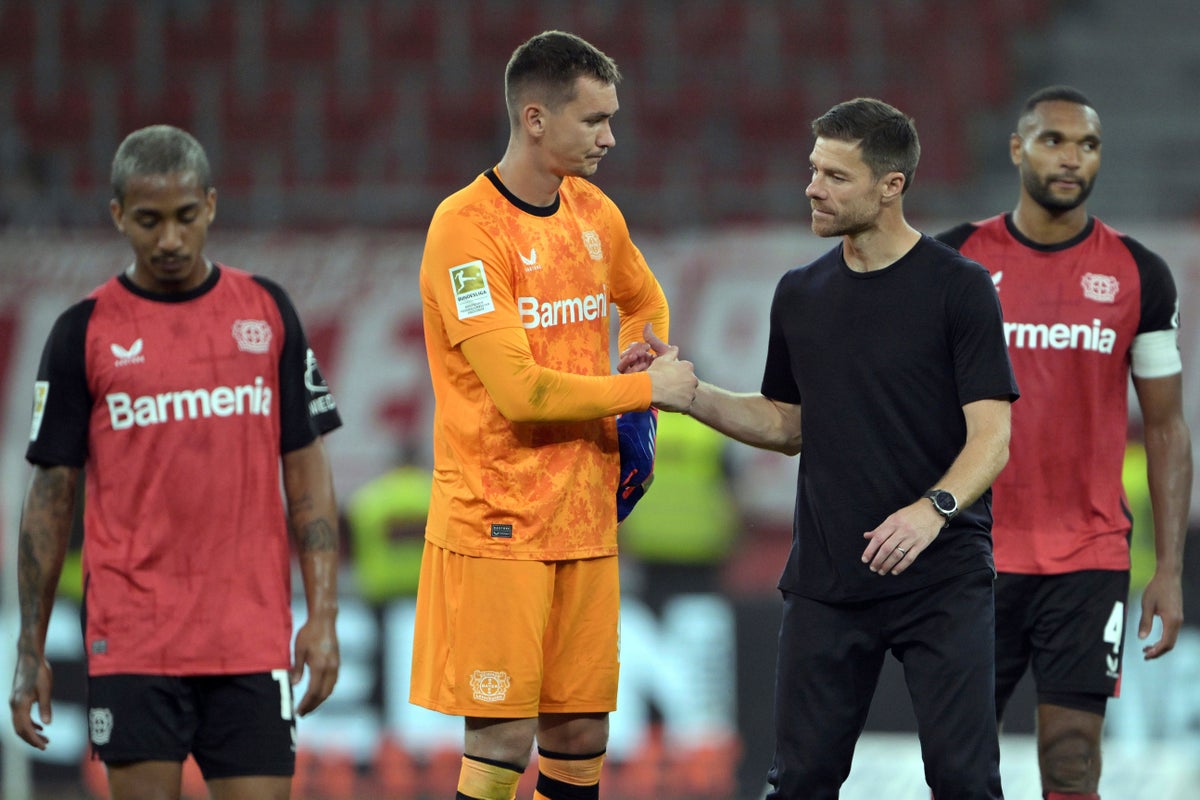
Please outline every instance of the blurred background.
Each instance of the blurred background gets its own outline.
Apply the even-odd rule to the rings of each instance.
[[[594,179],[618,204],[672,303],[672,338],[706,378],[734,389],[757,390],[765,352],[766,314],[777,276],[832,246],[809,232],[806,199],[811,120],[842,99],[872,94],[915,117],[924,152],[906,207],[911,221],[931,233],[1013,208],[1018,191],[1007,140],[1024,97],[1048,83],[1070,83],[1089,95],[1104,121],[1105,160],[1090,209],[1167,258],[1181,291],[1186,402],[1193,430],[1200,430],[1196,309],[1200,309],[1200,6],[1192,0],[1159,0],[1150,8],[1120,0],[500,0],[409,2],[374,0],[0,0],[0,442],[1,674],[9,676],[15,632],[15,533],[25,481],[32,381],[43,341],[57,313],[128,263],[129,250],[108,221],[108,168],[119,140],[139,126],[168,122],[192,131],[208,149],[220,200],[206,253],[218,261],[277,278],[292,294],[348,424],[328,440],[344,515],[343,672],[335,697],[301,724],[297,799],[444,797],[457,774],[462,724],[406,705],[413,591],[427,494],[432,412],[416,284],[425,227],[438,201],[498,161],[508,137],[501,78],[509,55],[527,37],[550,27],[579,33],[615,58],[623,71],[615,147]],[[774,586],[788,546],[795,473],[793,461],[728,443],[687,419],[664,414],[659,441],[659,484],[622,528],[624,564],[622,687],[602,796],[613,800],[741,800],[760,796],[771,754],[771,691],[779,602]],[[1180,800],[1200,792],[1200,553],[1192,535],[1185,586],[1189,624],[1171,656],[1143,664],[1136,637],[1129,644],[1122,699],[1109,705],[1104,796]],[[4,720],[0,767],[6,799],[104,797],[103,770],[87,758],[77,563],[69,561],[47,644],[57,681],[50,749],[41,754],[16,742]],[[927,798],[906,690],[890,662],[844,797]],[[1039,797],[1028,686],[1006,725],[1003,768],[1008,797]],[[1149,577],[1153,558],[1136,414],[1130,425],[1129,499],[1136,512],[1134,591]],[[198,775],[189,769],[186,797],[205,797]]]

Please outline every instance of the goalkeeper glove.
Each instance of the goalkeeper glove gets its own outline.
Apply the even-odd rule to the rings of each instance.
[[[658,410],[652,407],[646,411],[630,412],[619,415],[617,419],[618,442],[621,461],[619,483],[617,490],[617,521],[622,521],[627,517],[635,505],[644,495],[653,472],[656,440]]]

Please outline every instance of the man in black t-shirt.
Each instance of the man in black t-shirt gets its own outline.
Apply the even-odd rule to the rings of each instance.
[[[772,800],[821,800],[839,796],[888,650],[902,662],[917,718],[928,782],[937,798],[1001,798],[992,668],[993,629],[990,484],[1007,460],[1010,406],[1017,393],[1004,342],[999,302],[987,271],[908,225],[901,206],[920,154],[912,119],[882,101],[861,98],[837,105],[813,123],[812,179],[807,189],[815,234],[842,239],[838,247],[806,266],[788,272],[779,282],[771,309],[768,353],[761,394],[736,394],[702,382],[689,414],[743,443],[792,454],[801,453],[792,550],[779,585],[785,599],[776,682],[776,751],[769,777]],[[623,366],[652,356],[645,350],[623,354]]]

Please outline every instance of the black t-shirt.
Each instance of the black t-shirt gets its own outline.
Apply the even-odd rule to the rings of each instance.
[[[862,537],[895,511],[915,501],[944,475],[966,441],[963,405],[986,398],[1016,399],[1018,392],[1005,345],[1000,307],[991,278],[983,267],[929,237],[923,237],[908,253],[887,268],[862,274],[846,266],[840,245],[810,264],[786,273],[778,284],[771,309],[769,346],[761,393],[770,398],[802,406],[802,435],[792,550],[779,588],[824,601],[856,601],[907,592],[974,569],[992,568],[990,493],[962,511],[905,573],[898,576],[872,574],[860,558],[868,542]]]

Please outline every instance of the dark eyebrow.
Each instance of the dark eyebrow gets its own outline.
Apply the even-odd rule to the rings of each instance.
[[[131,211],[134,215],[148,216],[180,215],[197,209],[201,206],[201,202],[191,202],[180,206],[168,212],[164,213],[157,209],[134,207]]]
[[[1044,129],[1037,134],[1038,139],[1053,137],[1059,139],[1066,140],[1070,138],[1062,131],[1055,129]],[[1101,142],[1100,136],[1094,133],[1089,133],[1079,138],[1078,141],[1088,143],[1095,143],[1097,144]]]

